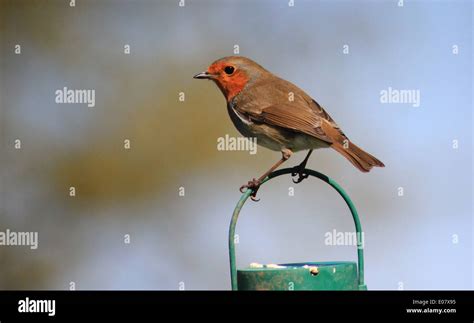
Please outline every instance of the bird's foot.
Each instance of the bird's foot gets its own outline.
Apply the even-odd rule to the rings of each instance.
[[[240,187],[240,192],[243,193],[244,193],[246,189],[248,189],[252,190],[252,192],[250,196],[251,199],[256,202],[260,200],[256,198],[256,195],[260,187],[261,183],[260,181],[254,178],[245,185],[245,184]]]
[[[291,174],[293,177],[297,175],[298,175],[298,177],[295,181],[295,179],[292,179],[293,182],[297,184],[308,178],[309,176],[308,174],[304,173],[305,167],[305,165],[298,165],[293,168],[293,172]]]

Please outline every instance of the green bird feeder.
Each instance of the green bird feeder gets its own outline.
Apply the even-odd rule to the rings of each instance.
[[[254,264],[246,268],[236,269],[235,243],[234,241],[236,224],[240,212],[244,204],[252,193],[252,189],[247,189],[238,202],[234,210],[229,229],[229,251],[231,278],[232,290],[367,290],[364,280],[364,270],[363,247],[361,239],[357,239],[358,264],[348,261],[292,263],[274,265],[266,265]],[[318,178],[333,187],[342,197],[350,209],[355,225],[357,237],[361,236],[362,230],[359,218],[355,207],[348,195],[335,181],[323,174],[310,169],[305,169],[304,173]],[[264,180],[262,184],[276,177],[295,172],[291,167],[273,172]]]

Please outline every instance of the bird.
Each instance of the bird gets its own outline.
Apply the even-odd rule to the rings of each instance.
[[[214,61],[205,71],[194,75],[194,79],[203,79],[213,81],[221,91],[226,100],[228,113],[233,124],[243,136],[257,139],[257,144],[271,150],[281,152],[282,157],[260,177],[254,178],[240,187],[240,191],[244,193],[248,189],[252,190],[250,197],[257,202],[256,194],[263,180],[296,152],[308,150],[307,155],[301,163],[293,168],[292,177],[298,176],[293,182],[300,183],[309,176],[305,172],[306,165],[314,149],[331,148],[343,156],[358,169],[363,172],[368,172],[374,167],[381,167],[385,166],[380,160],[352,143],[339,126],[318,102],[294,84],[275,75],[254,61],[243,56],[227,56]]]

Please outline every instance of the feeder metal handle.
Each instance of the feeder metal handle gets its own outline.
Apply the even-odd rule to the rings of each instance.
[[[235,228],[240,211],[248,198],[252,194],[252,189],[248,189],[243,193],[234,210],[229,229],[229,251],[230,265],[232,290],[238,290],[237,281],[237,273],[235,251]],[[333,180],[327,176],[319,172],[309,169],[305,169],[303,173],[316,177],[332,186],[341,196],[344,199],[350,210],[354,220],[357,236],[361,236],[362,230],[358,214],[354,205],[347,193]],[[361,242],[362,239],[357,239],[358,265],[358,277],[359,289],[365,289],[364,278],[364,267],[363,246]],[[262,184],[273,178],[294,172],[294,168],[285,168],[271,173],[268,177],[263,180]]]

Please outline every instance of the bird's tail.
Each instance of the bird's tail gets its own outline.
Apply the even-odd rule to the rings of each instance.
[[[334,143],[331,147],[333,148],[345,157],[356,167],[363,172],[369,172],[372,167],[385,167],[385,165],[379,160],[370,154],[366,152],[351,142],[348,142],[348,145],[345,146],[339,143]]]

